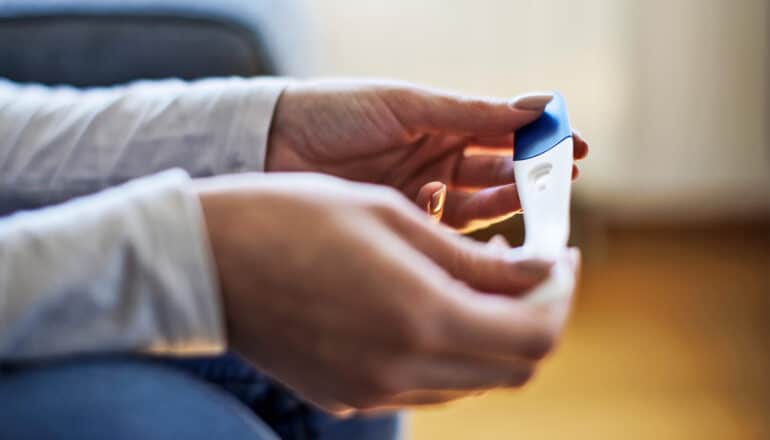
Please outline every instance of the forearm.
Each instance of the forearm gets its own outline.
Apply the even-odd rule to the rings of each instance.
[[[137,83],[128,86],[83,90],[64,87],[50,88],[32,85],[19,86],[0,80],[0,214],[59,202],[78,195],[88,194],[131,179],[174,167],[182,168],[194,177],[249,171],[263,171],[266,144],[274,106],[285,85],[286,80],[230,78],[207,80],[190,83],[175,80]]]
[[[189,190],[189,178],[179,170],[137,180],[125,185],[49,208],[14,215],[0,220],[0,359],[26,359],[68,354],[107,351],[215,352],[224,349],[225,336],[217,283],[198,200]]]

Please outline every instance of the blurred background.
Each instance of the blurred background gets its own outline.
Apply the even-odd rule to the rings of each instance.
[[[316,34],[317,74],[394,77],[477,94],[507,96],[531,90],[559,89],[566,95],[573,123],[591,143],[592,151],[575,186],[573,242],[584,250],[584,272],[573,317],[560,348],[532,385],[518,393],[496,393],[440,408],[416,411],[409,421],[413,439],[617,439],[770,439],[770,158],[768,98],[770,91],[770,9],[766,0],[466,0],[391,0],[387,2],[358,0],[308,1]],[[482,240],[501,230],[515,243],[521,243],[521,218],[515,218],[493,230],[476,234]]]
[[[770,3],[766,0],[289,0],[120,0],[0,0],[0,75],[19,80],[82,85],[114,84],[140,78],[275,74],[299,76],[357,76],[398,78],[474,94],[509,96],[533,90],[559,89],[566,95],[572,120],[593,147],[574,189],[573,242],[584,250],[584,270],[573,316],[561,346],[532,385],[519,392],[494,393],[443,407],[415,411],[409,418],[410,439],[770,439]],[[520,217],[475,235],[481,241],[500,231],[516,244],[522,240]]]
[[[531,90],[559,89],[567,96],[572,122],[590,140],[592,151],[575,186],[573,241],[584,251],[584,272],[575,310],[561,347],[531,386],[518,393],[496,393],[440,408],[418,411],[410,418],[412,439],[618,439],[770,439],[770,158],[768,98],[770,92],[768,2],[764,0],[473,0],[394,0],[388,1],[330,0],[313,2],[311,16],[318,32],[319,74],[396,77],[477,94],[507,96]],[[520,244],[522,228],[518,217],[496,228]],[[489,238],[493,230],[478,234],[479,239]]]

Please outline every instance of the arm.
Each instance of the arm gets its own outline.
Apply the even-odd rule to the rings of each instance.
[[[571,298],[559,298],[547,304],[531,304],[519,298],[547,277],[554,262],[526,260],[511,255],[506,246],[486,246],[450,232],[405,200],[424,181],[449,175],[433,153],[455,152],[455,164],[478,171],[457,170],[456,187],[473,190],[510,178],[503,167],[498,173],[485,172],[477,161],[464,162],[464,149],[482,136],[506,133],[504,141],[485,142],[508,148],[511,127],[539,113],[525,109],[533,100],[520,100],[511,105],[436,94],[416,89],[364,87],[365,97],[324,88],[321,83],[278,105],[270,146],[274,168],[346,174],[353,171],[402,191],[312,174],[257,174],[199,179],[188,194],[184,175],[166,175],[136,182],[60,206],[0,220],[0,357],[32,357],[97,350],[222,348],[222,323],[226,324],[229,345],[266,373],[327,409],[340,412],[444,402],[477,391],[525,384],[559,336]],[[476,209],[466,208],[466,219],[490,217],[478,199],[493,207],[510,191],[510,184],[473,193]],[[400,104],[401,117],[413,113],[407,127],[389,113],[392,104]],[[575,252],[559,255],[577,271]],[[443,126],[456,131],[432,137]],[[211,264],[206,241],[208,236],[215,265]],[[398,175],[414,176],[399,185]],[[470,122],[479,133],[467,134]],[[396,101],[381,101],[380,93]],[[490,156],[482,163],[496,165]]]
[[[189,179],[184,172],[176,171],[138,180],[105,192],[41,210],[0,218],[0,359],[21,359],[82,352],[131,350],[151,350],[177,353],[218,351],[224,347],[224,334],[218,296],[197,198],[188,194]],[[19,86],[0,80],[0,214],[56,203],[172,167],[181,167],[195,177],[263,168],[266,141],[275,102],[286,84],[278,79],[230,79],[193,82],[168,81],[82,91],[66,87]]]
[[[194,177],[245,171],[263,171],[265,148],[275,102],[287,83],[283,80],[230,78],[207,80],[190,83],[180,81],[142,82],[120,87],[81,90],[65,87],[50,88],[36,85],[16,85],[0,79],[0,214],[47,205],[92,192],[142,176],[174,167],[182,168]]]
[[[61,205],[13,215],[0,220],[0,359],[24,359],[98,351],[151,350],[176,353],[218,351],[224,347],[223,321],[213,266],[205,237],[199,201],[189,190],[189,179],[184,172],[176,170],[140,179],[98,194],[70,201]]]

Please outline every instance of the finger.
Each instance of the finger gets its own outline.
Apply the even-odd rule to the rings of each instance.
[[[477,190],[493,186],[500,186],[512,183],[515,181],[513,161],[509,156],[493,155],[489,154],[485,155],[480,154],[479,149],[473,153],[464,155],[460,160],[457,165],[454,184],[457,188],[465,190]],[[577,165],[573,165],[572,180],[575,180],[579,174]]]
[[[408,365],[402,370],[401,375],[404,379],[404,389],[446,390],[459,391],[488,390],[495,388],[503,388],[520,387],[531,378],[535,370],[536,362],[530,359],[521,359],[513,357],[473,357],[452,355],[429,359],[415,361]]]
[[[436,220],[440,221],[442,217],[444,208],[447,190],[446,185],[441,182],[434,181],[426,184],[420,189],[416,198],[417,205],[424,209],[427,213]]]
[[[512,132],[496,136],[478,136],[470,138],[468,142],[469,145],[478,147],[499,148],[504,148],[511,149],[514,145],[514,136]]]
[[[548,304],[533,305],[516,299],[498,295],[481,295],[468,289],[465,295],[451,296],[441,321],[442,325],[437,334],[441,335],[444,349],[455,353],[475,354],[481,356],[497,356],[538,360],[543,358],[553,347],[563,327],[572,295]],[[566,252],[561,258],[569,258],[571,267],[575,267],[571,256]]]
[[[418,209],[406,207],[392,212],[385,219],[403,240],[444,270],[416,279],[423,285],[418,291],[431,292],[441,301],[435,302],[432,314],[430,337],[433,352],[455,353],[464,355],[540,359],[552,348],[564,322],[573,291],[567,292],[557,300],[544,304],[535,304],[509,297],[522,294],[541,282],[550,274],[553,263],[547,261],[526,259],[520,254],[497,252],[482,244],[425,221],[424,215]],[[569,252],[565,252],[559,259],[571,258]]]
[[[576,130],[573,134],[573,155],[576,160],[580,160],[584,158],[588,155],[589,150],[588,143],[584,139]]]
[[[526,292],[545,279],[550,273],[553,262],[539,259],[529,259],[523,256],[504,253],[430,223],[426,223],[423,216],[413,218],[405,214],[390,220],[398,233],[413,247],[429,258],[454,278],[480,291],[515,296]]]
[[[481,156],[472,155],[474,156],[463,156],[458,163],[455,174],[454,185],[459,188],[467,190],[477,190],[494,186],[499,186],[514,183],[514,176],[513,161],[508,157],[501,157],[489,155]]]
[[[466,232],[493,224],[509,217],[521,210],[521,206],[517,189],[515,183],[502,186],[489,188],[473,193],[458,191],[450,191],[445,202],[443,219],[444,223],[462,232]]]
[[[514,142],[514,132],[505,135],[481,137],[473,137],[468,140],[468,146],[466,149],[466,155],[494,155],[512,158]],[[588,144],[579,132],[573,130],[573,156],[575,160],[582,160],[588,155],[589,149]]]
[[[468,296],[465,301],[460,302],[447,315],[441,330],[445,349],[458,353],[530,359],[534,361],[542,359],[551,349],[561,327],[559,323],[544,316],[543,307],[535,307],[507,297],[477,294]]]
[[[420,131],[454,133],[480,137],[506,135],[510,132],[533,121],[542,114],[546,105],[554,98],[551,93],[525,95],[512,100],[506,100],[465,96],[420,88],[410,88],[407,94],[398,94],[392,95],[391,107],[399,109],[399,118],[405,125]]]

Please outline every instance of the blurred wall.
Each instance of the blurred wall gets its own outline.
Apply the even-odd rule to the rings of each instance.
[[[568,96],[573,122],[592,143],[593,153],[581,169],[585,172],[576,189],[583,201],[610,215],[655,220],[744,217],[770,214],[770,149],[768,145],[768,2],[764,0],[580,0],[389,0],[305,0],[318,38],[315,42],[321,56],[313,74],[394,77],[468,92],[504,96],[535,89],[560,89]]]

